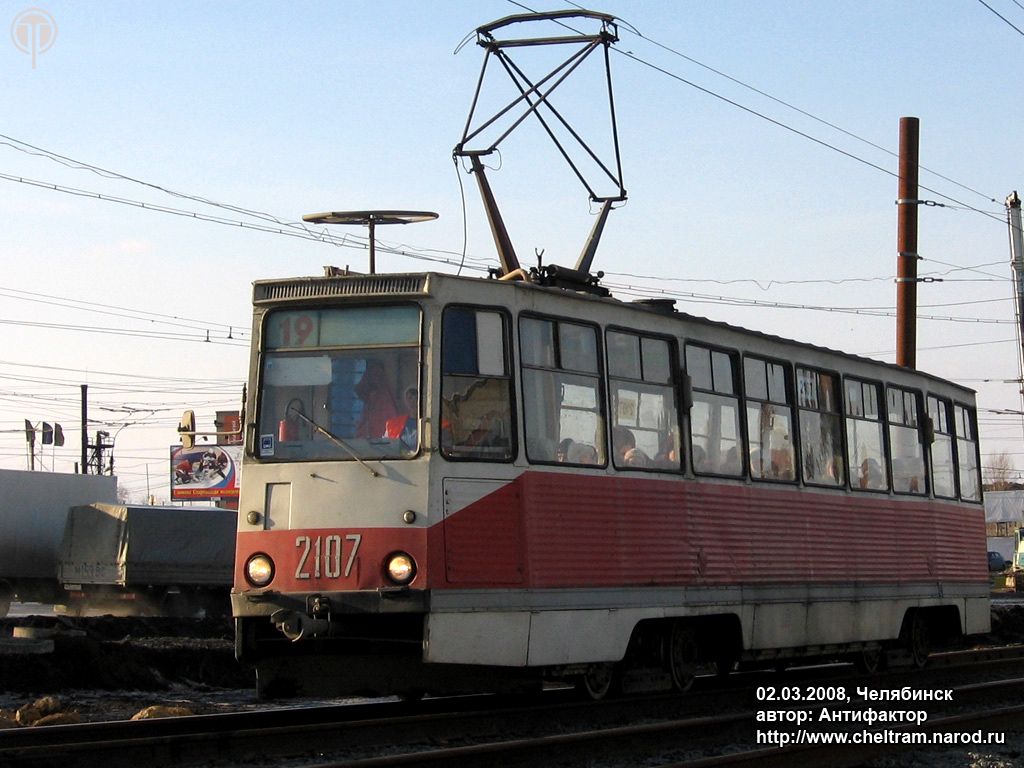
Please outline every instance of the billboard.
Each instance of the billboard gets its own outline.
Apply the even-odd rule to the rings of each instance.
[[[170,446],[171,499],[181,501],[237,498],[239,494],[239,479],[241,467],[242,445],[199,445],[186,449],[180,446]]]

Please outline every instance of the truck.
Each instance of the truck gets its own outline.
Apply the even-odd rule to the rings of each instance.
[[[12,601],[54,604],[62,601],[63,593],[57,578],[57,565],[67,513],[72,506],[89,503],[117,503],[117,479],[109,476],[34,471],[0,470],[0,616],[7,616]]]
[[[1010,574],[1007,580],[1007,586],[1012,586],[1016,592],[1020,592],[1024,591],[1024,527],[1017,529],[1014,536],[1015,544],[1011,565]]]
[[[65,614],[80,615],[86,612],[118,613],[127,615],[222,616],[230,611],[229,595],[233,574],[237,514],[235,510],[213,507],[148,506],[97,503],[76,506],[68,510],[56,575],[66,594]]]

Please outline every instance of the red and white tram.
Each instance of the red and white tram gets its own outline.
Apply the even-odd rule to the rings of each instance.
[[[928,374],[675,312],[665,304],[634,303],[533,283],[424,273],[309,277],[255,282],[252,354],[233,604],[239,660],[255,665],[263,694],[466,690],[547,679],[575,680],[600,696],[612,680],[655,680],[685,688],[700,663],[777,662],[806,656],[876,660],[882,651],[901,647],[920,665],[935,641],[989,630],[988,575],[973,391]]]
[[[599,165],[615,189],[605,197],[583,182],[601,211],[575,268],[521,269],[485,176],[483,161],[510,132],[487,144],[481,134],[495,119],[476,122],[477,97],[455,154],[473,167],[498,249],[503,279],[472,279],[440,274],[339,275],[256,282],[252,350],[233,604],[239,660],[253,664],[265,694],[466,690],[551,679],[575,680],[598,697],[615,681],[688,687],[698,663],[781,663],[799,657],[856,657],[870,666],[899,646],[921,665],[934,641],[989,629],[988,575],[973,391],[920,372],[678,313],[668,303],[626,303],[606,296],[589,269],[611,206],[625,199],[615,130],[614,161]],[[515,105],[538,119],[556,80],[527,81],[509,53],[548,44],[576,46],[557,82],[590,53],[603,51],[609,100],[612,95],[608,49],[618,39],[614,16],[568,10],[508,17],[477,29],[477,42],[517,83]],[[509,29],[570,18],[574,25],[596,24],[596,33],[499,40]],[[322,220],[351,222],[353,215],[325,214]],[[582,182],[583,175],[564,148],[561,154]]]

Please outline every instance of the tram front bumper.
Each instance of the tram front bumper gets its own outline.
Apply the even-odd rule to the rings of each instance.
[[[232,615],[236,618],[248,618],[267,617],[277,623],[279,619],[283,621],[288,613],[303,615],[311,619],[359,615],[392,614],[422,614],[428,612],[430,601],[429,592],[425,590],[413,590],[406,587],[390,587],[374,590],[343,592],[303,593],[283,593],[270,590],[233,591],[231,595]]]

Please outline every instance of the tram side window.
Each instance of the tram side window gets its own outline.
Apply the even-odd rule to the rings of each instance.
[[[981,487],[979,474],[975,414],[972,410],[960,405],[954,407],[958,462],[958,474],[962,499],[972,501],[981,501]]]
[[[686,366],[693,392],[690,413],[691,451],[693,468],[696,473],[735,476],[743,475],[743,467],[740,455],[742,439],[735,356],[725,352],[691,344],[685,347]]]
[[[797,367],[797,393],[799,413],[801,463],[805,481],[810,484],[838,487],[845,485],[845,470],[842,446],[842,433],[838,377],[830,373]]]
[[[879,388],[876,384],[849,378],[845,381],[846,401],[846,421],[848,465],[851,469],[853,488],[867,490],[889,490],[884,447],[884,434],[879,405]]]
[[[670,346],[667,341],[619,331],[608,331],[606,336],[611,407],[613,461],[616,468],[647,468],[669,470],[680,470],[680,452],[675,393],[673,383]]]
[[[887,390],[887,396],[890,448],[892,460],[892,473],[893,491],[900,493],[924,494],[926,490],[925,462],[919,422],[919,395],[912,391],[890,386]]]
[[[511,385],[506,341],[508,332],[506,317],[498,312],[465,307],[448,307],[444,311],[442,333],[442,377],[440,438],[442,455],[448,458],[490,461],[509,461],[515,456],[512,426]]]
[[[932,424],[933,438],[931,446],[931,463],[933,490],[937,497],[956,498],[955,473],[955,463],[953,449],[953,425],[950,402],[929,395],[927,399],[929,416]]]
[[[604,465],[606,444],[598,356],[597,331],[591,326],[563,321],[523,316],[519,322],[526,452],[529,460],[536,463],[564,462],[582,465]]]
[[[791,481],[796,479],[795,456],[792,428],[793,418],[790,391],[787,381],[787,370],[784,364],[747,356],[744,360],[744,378],[751,478],[758,479]]]

